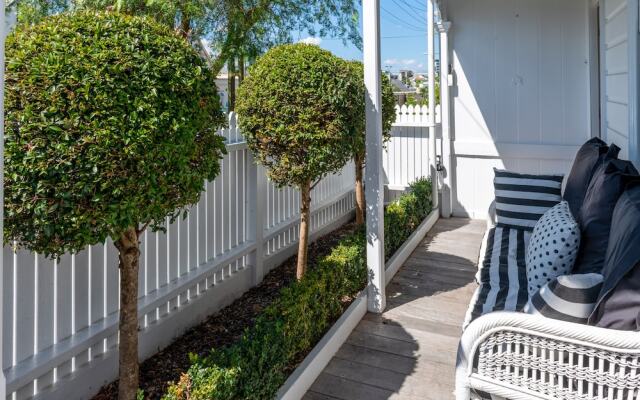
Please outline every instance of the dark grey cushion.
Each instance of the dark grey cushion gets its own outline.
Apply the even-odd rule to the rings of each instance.
[[[595,310],[590,318],[590,324],[615,329],[638,330],[638,314],[640,310],[640,182],[632,182],[621,196],[613,213],[609,244],[606,254],[606,259],[603,271],[604,281]]]
[[[577,220],[581,228],[581,244],[573,271],[574,274],[601,273],[604,265],[611,224],[611,219],[615,206],[628,183],[637,177],[638,173],[630,161],[609,159],[597,168],[587,190],[583,204],[577,216]]]
[[[610,329],[636,331],[640,331],[640,263],[632,268],[617,285],[603,300],[600,304],[596,313],[593,318],[593,324],[597,326]]]
[[[604,162],[607,158],[617,158],[620,149],[614,145],[610,148],[605,142],[598,138],[593,138],[588,141],[579,149],[572,166],[570,173],[567,178],[564,192],[563,199],[568,202],[573,215],[577,215],[583,203],[587,189],[592,177],[598,166]]]

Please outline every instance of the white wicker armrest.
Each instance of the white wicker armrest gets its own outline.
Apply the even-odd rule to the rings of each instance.
[[[612,330],[565,322],[528,314],[512,312],[494,312],[481,317],[468,326],[463,335],[459,346],[456,370],[456,400],[469,400],[471,388],[516,400],[523,399],[584,399],[640,400],[640,333]]]

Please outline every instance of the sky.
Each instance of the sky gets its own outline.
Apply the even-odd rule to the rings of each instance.
[[[401,69],[408,69],[418,72],[426,72],[426,0],[380,0],[381,8],[380,18],[381,22],[381,59],[383,69],[396,72]],[[349,43],[345,46],[341,39],[313,37],[299,32],[297,40],[316,44],[343,58],[349,59],[362,60],[362,52]],[[361,2],[358,1],[359,14],[361,15]],[[438,43],[436,39],[436,58],[438,54]]]

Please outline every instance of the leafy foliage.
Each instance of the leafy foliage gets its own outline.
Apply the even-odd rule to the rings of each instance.
[[[132,15],[151,17],[171,28],[176,28],[184,35],[193,38],[206,38],[216,54],[211,67],[216,75],[228,59],[242,55],[251,60],[271,47],[293,41],[292,32],[307,32],[312,36],[335,36],[360,46],[361,40],[358,29],[358,12],[354,0],[148,0],[19,0],[26,5],[19,8],[19,21],[33,23],[48,15],[67,10],[100,10],[112,9]]]
[[[313,348],[330,326],[343,312],[346,299],[353,299],[366,285],[366,244],[364,230],[360,229],[342,239],[338,245],[299,281],[282,290],[279,298],[258,317],[254,326],[247,330],[237,344],[220,349],[215,349],[206,357],[192,356],[192,367],[171,387],[163,400],[228,400],[243,399],[264,400],[273,398],[295,366],[296,362]],[[424,179],[412,185],[409,193],[402,196],[393,205],[392,213],[403,212],[403,221],[408,221],[416,227],[415,221],[424,219],[430,211],[430,182]],[[398,235],[400,246],[408,237],[412,231],[405,229],[385,231],[385,236]],[[396,242],[390,242],[394,247],[391,254],[399,247]]]
[[[351,118],[351,128],[354,152],[354,156],[359,155],[364,159],[365,147],[365,125],[366,120],[365,103],[366,90],[364,80],[364,66],[362,62],[358,61],[344,61],[344,66],[348,71],[348,78],[353,81],[352,85],[358,88],[358,91],[352,95],[351,109],[348,111]],[[390,134],[392,126],[396,119],[396,112],[395,108],[396,102],[391,82],[387,76],[383,74],[381,77],[382,89],[382,124],[383,142],[388,142],[392,136]]]
[[[428,106],[428,86],[423,86],[418,90],[419,96],[412,94],[407,95],[406,104],[409,105]],[[440,95],[441,91],[440,86],[440,77],[436,75],[435,86],[435,101],[436,105],[441,103]]]
[[[225,150],[223,140],[216,131],[224,122],[213,76],[196,52],[171,30],[150,20],[113,13],[80,13],[50,17],[33,26],[23,25],[7,39],[5,142],[5,239],[47,255],[58,255],[66,251],[77,251],[89,244],[101,242],[108,236],[118,238],[126,228],[147,224],[160,226],[166,217],[177,218],[181,208],[197,202],[205,179],[213,179],[219,171],[219,160]]]
[[[350,113],[353,94],[360,90],[342,66],[343,61],[317,46],[304,44],[293,44],[275,47],[258,60],[250,69],[249,75],[240,87],[237,106],[241,128],[249,146],[261,164],[267,167],[271,179],[278,185],[294,185],[302,187],[342,168],[352,155],[350,127],[353,123]]]
[[[387,206],[384,217],[385,233],[385,255],[388,260],[395,252],[430,213],[433,205],[432,200],[432,192],[430,179],[422,178],[412,183],[407,193],[404,194]]]
[[[56,14],[66,10],[68,7],[68,0],[16,0],[15,2],[16,12],[19,24],[33,24],[39,22],[44,16]]]
[[[257,320],[253,328],[247,330],[238,343],[229,347],[213,351],[206,357],[192,357],[193,365],[177,384],[170,388],[165,400],[189,399],[194,400],[217,399],[272,399],[286,378],[296,360],[310,350],[334,321],[340,316],[344,308],[344,299],[353,297],[364,287],[366,280],[366,263],[363,231],[359,231],[342,240],[340,244],[300,281],[282,290],[279,299],[267,308]]]

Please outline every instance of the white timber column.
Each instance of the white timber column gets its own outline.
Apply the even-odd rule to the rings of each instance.
[[[366,235],[367,243],[366,254],[369,280],[368,293],[368,311],[375,313],[382,313],[386,306],[385,282],[384,239],[384,187],[382,165],[383,146],[382,139],[381,63],[380,56],[380,8],[379,0],[363,0],[363,42],[364,64],[364,79],[366,90],[366,159],[365,182],[366,217]]]
[[[0,7],[0,39],[0,239],[2,239],[4,219],[4,125],[4,86],[5,78],[4,74],[5,68],[5,39],[8,32],[8,24],[5,18],[5,6]],[[3,304],[4,270],[3,257],[0,257],[0,399],[6,399],[6,381],[1,363],[3,359],[3,343],[4,321]]]
[[[630,0],[627,5],[628,9],[628,25],[629,23],[628,41],[629,51],[628,55],[629,97],[628,95],[629,125],[628,129],[629,135],[629,158],[636,166],[640,166],[640,65],[640,3],[636,0]]]
[[[436,168],[436,150],[435,101],[435,60],[434,15],[435,7],[434,0],[427,0],[427,66],[428,88],[428,118],[429,140],[429,155],[430,173],[432,185],[432,198],[434,210],[439,205],[438,196],[438,176]]]
[[[452,156],[451,124],[450,111],[451,101],[450,96],[449,51],[449,41],[448,39],[451,23],[446,20],[438,24],[440,40],[440,79],[441,101],[441,125],[443,145],[442,161],[444,166],[444,173],[441,210],[441,215],[445,218],[451,218],[453,206],[453,192],[452,167],[453,163]]]

